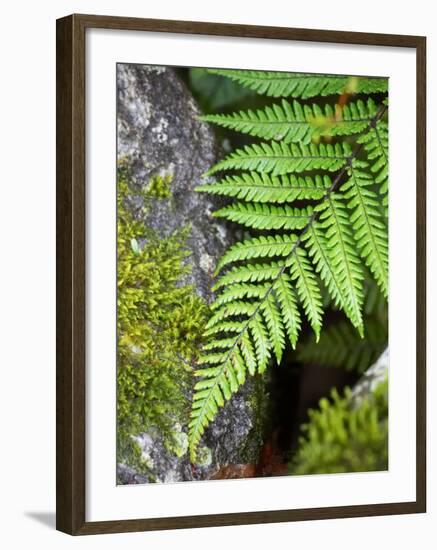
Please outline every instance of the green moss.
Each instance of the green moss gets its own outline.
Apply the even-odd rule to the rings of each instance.
[[[351,392],[348,388],[342,397],[334,389],[331,393],[331,400],[324,398],[320,401],[320,406],[318,410],[310,410],[308,423],[302,426],[302,435],[299,441],[299,447],[292,461],[291,468],[291,474],[311,474],[374,471],[386,470],[388,466],[388,381],[379,384],[372,395],[362,399],[357,407],[351,407]]]
[[[163,176],[159,175],[153,176],[149,182],[148,186],[146,190],[146,196],[152,198],[161,199],[165,199],[170,198],[172,194],[171,192],[170,185],[173,179],[173,174],[168,174]]]
[[[117,451],[118,457],[121,458],[123,463],[128,465],[135,470],[136,473],[147,476],[149,481],[150,482],[154,482],[156,477],[151,474],[151,464],[144,458],[141,450],[135,439],[132,437],[118,437]]]
[[[143,463],[133,436],[150,429],[157,430],[168,448],[176,447],[176,454],[181,452],[182,442],[174,443],[175,424],[186,425],[190,406],[188,398],[193,381],[192,365],[196,356],[208,311],[206,304],[196,295],[193,287],[182,282],[191,269],[187,259],[189,253],[184,246],[190,230],[184,228],[165,238],[161,238],[134,217],[125,205],[134,192],[130,185],[127,171],[120,168],[118,182],[117,255],[117,411],[118,457],[126,463],[126,459],[141,470],[147,470],[147,464]],[[162,196],[165,191],[156,183],[154,190]]]
[[[207,467],[211,465],[212,461],[212,452],[210,448],[205,445],[201,445],[199,448],[197,456],[196,465],[202,467]]]
[[[188,450],[188,434],[181,430],[180,424],[178,424],[172,434],[171,441],[167,445],[167,449],[178,457],[180,458],[186,454]]]

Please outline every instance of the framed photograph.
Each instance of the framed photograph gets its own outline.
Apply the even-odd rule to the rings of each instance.
[[[57,20],[57,529],[75,535],[425,512],[426,506],[425,266],[426,128],[426,42],[425,37],[82,15],[73,15]]]

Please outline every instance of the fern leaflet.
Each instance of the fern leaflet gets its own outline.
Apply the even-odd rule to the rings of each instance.
[[[271,203],[276,203],[280,204],[297,200],[320,200],[324,196],[326,189],[330,187],[331,181],[327,175],[323,177],[316,175],[315,177],[305,176],[296,176],[289,174],[278,176],[272,176],[267,173],[248,172],[233,176],[228,176],[219,182],[207,185],[198,186],[196,190],[200,192],[214,193],[218,195],[233,197],[250,202]]]
[[[369,94],[374,93],[386,93],[388,89],[388,80],[383,78],[365,78],[334,75],[327,76],[323,75],[279,72],[234,70],[230,69],[210,69],[209,72],[227,77],[258,93],[272,97],[289,97],[306,99],[318,96],[338,95],[344,92]]]
[[[250,228],[263,229],[301,229],[306,226],[312,213],[311,207],[300,209],[287,206],[280,207],[263,204],[253,203],[236,203],[219,210],[213,214],[217,217],[222,217]]]
[[[282,141],[286,143],[298,143],[309,144],[314,136],[321,136],[325,135],[336,136],[357,134],[366,128],[377,112],[377,107],[373,100],[369,99],[366,105],[362,100],[340,107],[333,108],[330,104],[325,105],[324,110],[315,104],[311,106],[301,104],[296,100],[291,103],[283,100],[281,105],[274,105],[255,111],[242,111],[228,115],[208,115],[201,118],[204,120],[237,131],[268,140]]]
[[[352,321],[362,335],[363,332],[361,311],[364,297],[362,289],[362,283],[364,278],[362,268],[356,250],[356,244],[349,223],[349,214],[340,196],[335,193],[331,193],[327,200],[319,206],[319,211],[321,212],[319,226],[325,230],[327,247],[327,253],[334,274],[345,300],[345,305],[352,316]]]
[[[350,178],[340,189],[344,194],[345,199],[349,200],[348,207],[352,212],[351,221],[356,243],[364,260],[374,276],[385,298],[388,294],[388,247],[386,226],[381,214],[377,195],[371,188],[373,184],[372,178],[366,173],[352,167],[350,171]]]
[[[386,121],[382,120],[378,120],[372,127],[371,131],[365,133],[358,139],[358,143],[364,144],[368,159],[371,164],[371,171],[374,175],[376,183],[380,185],[380,193],[383,194],[383,205],[388,207],[388,172],[389,168],[388,163],[388,125]]]
[[[295,144],[287,144],[283,142],[272,142],[250,145],[231,154],[208,171],[208,176],[219,171],[232,169],[251,170],[270,173],[274,176],[282,175],[293,172],[298,173],[313,170],[325,170],[334,172],[342,168],[352,152],[347,142],[338,143],[334,145],[328,144],[315,145]]]

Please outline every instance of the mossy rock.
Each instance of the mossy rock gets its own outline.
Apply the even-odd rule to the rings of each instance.
[[[205,434],[205,459],[201,464],[191,465],[187,453],[186,436],[194,374],[196,351],[200,348],[203,325],[212,298],[213,272],[218,259],[233,240],[233,235],[210,214],[221,202],[193,190],[207,180],[202,176],[217,159],[217,149],[214,135],[208,125],[199,120],[200,112],[187,88],[173,69],[141,65],[119,64],[117,68],[118,108],[118,233],[119,310],[123,324],[119,332],[118,381],[118,483],[169,482],[209,478],[220,466],[257,459],[262,443],[262,401],[265,397],[263,380],[250,380],[220,413]]]

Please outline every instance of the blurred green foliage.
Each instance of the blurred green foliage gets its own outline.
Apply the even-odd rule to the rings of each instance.
[[[256,96],[256,94],[250,90],[245,89],[237,83],[223,77],[209,73],[207,69],[199,68],[191,68],[189,72],[189,84],[191,89],[196,96],[204,112],[212,112],[230,107],[239,102],[248,98]]]
[[[205,323],[208,309],[202,299],[195,294],[193,287],[182,282],[190,269],[184,244],[189,233],[189,228],[182,229],[163,239],[134,218],[126,203],[135,191],[130,187],[128,171],[121,167],[119,171],[117,198],[118,211],[117,226],[117,382],[118,456],[126,461],[126,456],[138,468],[143,466],[138,448],[132,436],[156,428],[169,448],[174,448],[174,426],[177,421],[185,426],[188,416],[190,391],[192,384],[192,363],[199,345],[199,339]],[[150,198],[160,196],[164,200],[170,196],[170,180],[155,179],[145,189],[142,199],[147,210]]]
[[[388,336],[388,304],[377,286],[371,278],[367,277],[365,287],[365,298],[363,313],[365,330],[363,339],[348,322],[337,314],[338,309],[325,292],[324,304],[330,317],[330,322],[321,334],[319,342],[311,335],[298,344],[296,351],[297,358],[300,363],[339,368],[362,373],[375,362],[387,346]]]
[[[298,475],[353,472],[379,471],[388,469],[388,380],[378,385],[370,395],[363,398],[356,405],[351,398],[351,390],[347,388],[344,395],[340,396],[336,390],[332,390],[331,399],[321,398],[318,410],[309,410],[309,421],[302,426],[298,449],[293,457],[290,467],[290,473]]]

